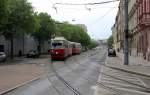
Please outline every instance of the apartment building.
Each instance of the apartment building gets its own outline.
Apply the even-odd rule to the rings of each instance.
[[[128,21],[129,27],[129,36],[130,34],[129,41],[129,51],[130,55],[134,56],[138,56],[140,53],[138,50],[139,46],[138,42],[139,44],[139,32],[137,30],[137,6],[136,2],[138,1],[134,0],[129,0],[128,9],[128,15],[129,23]]]
[[[140,46],[139,51],[140,49],[143,53],[144,60],[145,59],[146,59],[150,60],[150,0],[136,0],[137,10],[137,26],[138,30],[136,31],[138,31],[140,35],[139,36],[139,42]]]
[[[128,21],[129,27],[129,54],[133,56],[141,56],[145,59],[150,59],[150,0],[129,0],[128,7],[128,11],[129,23]],[[119,49],[123,49],[122,46],[123,48],[124,32],[124,13],[123,0],[120,0],[120,2],[118,12],[116,17],[115,28],[117,29],[113,29],[114,39],[114,43],[116,47],[116,44],[120,43],[119,45]],[[117,42],[115,41],[117,38]],[[115,32],[117,33],[114,33]]]
[[[119,4],[118,10],[115,22],[114,26],[112,28],[114,40],[114,45],[116,50],[119,51],[123,50],[123,46],[124,36],[124,31],[123,33],[124,29],[124,22],[123,24],[124,20],[123,14],[124,15],[123,1],[121,0]]]

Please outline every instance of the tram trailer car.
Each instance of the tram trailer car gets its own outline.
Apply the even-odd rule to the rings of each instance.
[[[76,43],[76,54],[80,54],[81,53],[82,47],[80,43]]]
[[[72,56],[72,42],[70,41],[68,41],[68,50],[69,56]]]
[[[81,52],[82,47],[80,43],[73,42],[71,43],[72,45],[72,53],[73,55],[78,54],[82,53]]]
[[[51,40],[51,48],[50,52],[52,60],[53,59],[66,59],[69,55],[69,43],[65,38],[61,37],[55,37],[55,38]]]
[[[72,55],[75,55],[76,53],[76,49],[75,42],[71,42],[72,48]]]

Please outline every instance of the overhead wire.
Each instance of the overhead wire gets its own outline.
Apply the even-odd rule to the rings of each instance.
[[[97,5],[102,4],[115,2],[120,1],[118,0],[109,0],[111,1],[106,1],[94,3],[56,3],[53,5]]]
[[[55,3],[54,2],[53,7],[56,11],[57,14],[58,10],[58,7],[55,5],[68,5],[66,6],[70,5],[74,5],[81,6],[82,5],[86,7],[84,8],[90,11],[91,11],[91,8],[88,8],[87,5],[93,5],[91,6],[96,5],[104,4],[116,2],[121,0],[108,0],[110,1],[105,1],[94,3]]]
[[[110,13],[115,9],[115,8],[116,7],[112,8],[109,10],[102,16],[96,20],[92,23],[89,25],[92,25],[98,22],[108,15]]]

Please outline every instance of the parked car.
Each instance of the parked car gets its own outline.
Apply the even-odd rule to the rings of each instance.
[[[27,58],[35,58],[39,57],[39,54],[37,50],[30,50],[27,54]]]
[[[6,57],[7,59],[6,54],[5,52],[0,52],[0,62],[6,61]]]
[[[108,56],[114,56],[115,57],[116,56],[116,52],[115,49],[111,48],[108,48]]]

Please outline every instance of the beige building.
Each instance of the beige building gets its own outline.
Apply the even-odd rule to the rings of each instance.
[[[150,60],[150,27],[150,0],[129,0],[128,7],[128,13],[129,35],[129,54],[133,56],[141,56],[145,59],[146,59]],[[120,2],[118,12],[116,17],[116,21],[113,27],[112,32],[113,30],[114,42],[114,46],[120,49],[121,50],[123,50],[124,32],[124,4],[123,0],[120,0]]]
[[[118,48],[116,42],[117,44],[117,37],[116,39],[117,35],[116,29],[116,25],[115,23],[111,29],[112,30],[113,42],[113,46],[116,50]]]
[[[128,11],[129,20],[128,25],[129,23],[129,36],[130,34],[129,41],[129,49],[130,55],[135,56],[139,55],[138,54],[138,49],[139,45],[138,47],[139,39],[139,35],[137,29],[137,12],[136,8],[137,10],[136,6],[137,8],[136,4],[136,0],[129,0]]]
[[[124,16],[123,18],[124,12],[124,10],[122,6],[123,6],[123,1],[120,1],[120,3],[118,9],[118,13],[117,14],[115,23],[113,27],[112,28],[114,40],[114,45],[115,49],[119,52],[119,51],[123,50],[123,46],[124,32],[123,33],[124,29],[124,22],[123,24],[124,20]]]

